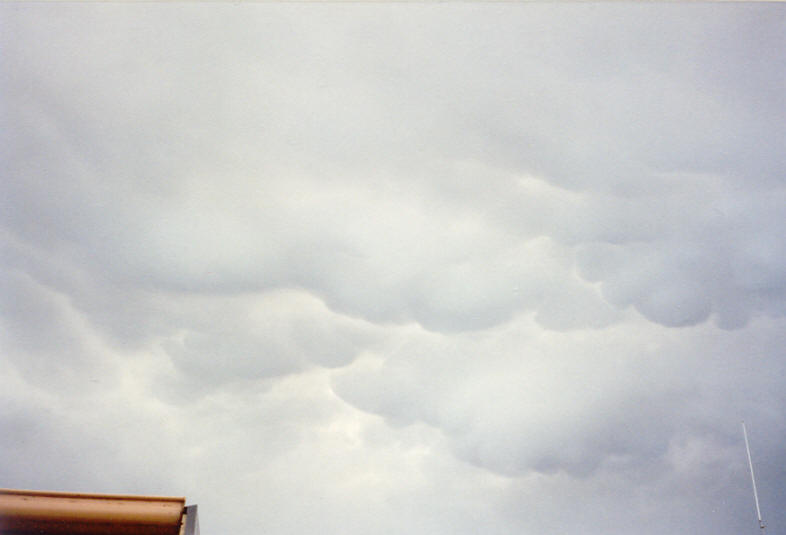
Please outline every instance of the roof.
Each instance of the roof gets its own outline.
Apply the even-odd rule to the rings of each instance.
[[[184,497],[139,496],[0,489],[0,532],[4,535],[112,535],[120,534],[139,535],[197,535],[196,506],[186,507]]]

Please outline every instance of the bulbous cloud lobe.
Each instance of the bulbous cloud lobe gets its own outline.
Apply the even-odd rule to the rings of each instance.
[[[225,26],[192,15],[192,23],[206,30],[195,48],[188,28],[145,19],[145,39],[131,43],[99,9],[86,14],[97,29],[83,36],[71,31],[67,8],[62,19],[40,23],[21,12],[10,15],[5,87],[18,105],[6,107],[4,223],[11,232],[40,247],[63,249],[80,265],[100,265],[115,282],[183,291],[250,291],[303,286],[340,311],[378,321],[416,321],[435,330],[477,329],[499,324],[524,311],[571,304],[548,279],[577,260],[579,274],[594,273],[604,300],[617,307],[633,306],[648,319],[669,326],[695,325],[712,317],[723,327],[738,327],[754,314],[783,314],[783,182],[783,70],[754,59],[783,49],[777,24],[765,18],[766,10],[740,9],[740,19],[691,7],[707,19],[691,32],[675,13],[659,12],[652,25],[642,24],[653,6],[624,7],[625,26],[601,32],[604,13],[585,8],[536,8],[527,27],[505,24],[506,10],[490,9],[487,23],[469,25],[466,34],[445,34],[434,11],[423,8],[424,25],[413,29],[392,9],[393,23],[382,26],[363,15],[354,20],[338,8],[336,27],[290,22],[282,9],[270,8],[243,24],[232,11],[218,10]],[[605,324],[611,317],[590,286],[577,279],[570,284],[605,320],[574,316],[551,323],[558,328]],[[564,254],[522,252],[523,244],[542,235],[572,248]],[[446,23],[458,24],[472,16],[470,8],[451,10]],[[372,49],[354,47],[355,40],[370,32],[376,36]],[[670,43],[675,62],[656,52],[655,40]],[[266,28],[270,39],[252,43],[251,27]],[[608,254],[606,270],[590,265]],[[42,45],[52,39],[68,43],[57,47]]]

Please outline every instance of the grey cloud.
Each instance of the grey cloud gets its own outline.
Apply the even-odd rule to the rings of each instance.
[[[514,475],[534,470],[549,473],[560,470],[586,477],[617,456],[622,462],[618,468],[628,470],[645,460],[665,456],[671,436],[687,433],[689,428],[700,436],[706,431],[697,426],[727,415],[750,413],[758,403],[749,399],[747,389],[758,385],[760,395],[780,396],[777,386],[782,368],[781,351],[772,335],[780,323],[764,323],[749,333],[735,334],[709,327],[679,340],[663,330],[629,324],[590,335],[585,332],[555,334],[549,337],[522,334],[521,326],[488,339],[465,339],[460,343],[428,336],[416,337],[379,365],[360,362],[336,378],[336,391],[354,405],[390,418],[392,423],[405,424],[421,421],[443,430],[452,440],[458,454],[466,460],[500,473]],[[710,429],[721,427],[728,436],[735,437],[737,419],[727,422],[714,421]],[[748,351],[757,351],[757,356],[744,357],[743,345],[752,343],[760,335],[766,343],[754,343]],[[755,378],[757,373],[772,376],[774,381],[765,385]],[[738,373],[726,375],[731,365]],[[708,360],[695,355],[713,355]]]
[[[480,284],[470,271],[452,286],[465,309],[455,309],[430,281],[448,282],[456,268],[429,254],[399,265],[421,235],[442,246],[459,223],[448,211],[438,193],[403,178],[395,204],[386,204],[392,173],[411,173],[425,164],[436,170],[444,159],[476,159],[476,188],[501,167],[508,173],[494,189],[505,213],[469,211],[468,216],[515,225],[516,234],[554,236],[566,242],[652,240],[666,232],[678,235],[677,249],[692,249],[716,266],[722,245],[749,216],[731,217],[714,237],[685,240],[707,223],[680,197],[663,193],[655,202],[615,199],[613,191],[634,197],[654,188],[678,187],[681,178],[664,181],[662,172],[713,173],[710,184],[738,176],[764,185],[760,161],[777,166],[783,152],[760,142],[741,141],[734,125],[746,125],[745,138],[779,139],[779,125],[735,97],[743,90],[757,92],[778,114],[777,71],[749,65],[754,48],[732,56],[728,68],[758,78],[761,86],[738,85],[717,71],[716,52],[728,47],[715,36],[726,30],[746,44],[760,13],[743,8],[744,24],[712,11],[698,35],[678,33],[685,23],[673,13],[660,12],[653,30],[634,20],[649,8],[627,8],[615,13],[640,32],[622,24],[610,33],[589,22],[604,19],[606,12],[581,6],[574,11],[537,7],[529,33],[502,24],[496,33],[472,24],[466,36],[433,34],[420,27],[405,40],[404,54],[394,52],[404,33],[405,21],[381,28],[374,48],[357,51],[351,37],[380,26],[350,21],[342,8],[330,16],[349,32],[340,36],[314,21],[272,27],[288,17],[279,9],[257,11],[253,23],[277,34],[279,47],[254,43],[249,24],[240,24],[234,10],[218,9],[224,22],[244,28],[219,45],[227,35],[195,11],[191,21],[208,32],[193,49],[189,31],[176,24],[172,33],[148,27],[149,41],[135,49],[140,61],[118,62],[131,54],[124,32],[99,24],[106,11],[88,11],[98,30],[88,38],[52,20],[42,27],[17,14],[11,27],[31,35],[48,28],[48,38],[70,41],[53,56],[40,47],[31,48],[10,85],[14,96],[27,104],[8,113],[17,135],[10,163],[6,218],[10,228],[40,244],[72,248],[79,262],[104,266],[110,278],[185,291],[251,291],[303,285],[340,310],[381,321],[416,320],[435,329],[482,328],[505,321],[516,313],[550,302],[497,295],[484,304],[484,296],[512,292],[516,285],[497,278],[498,288],[468,290]],[[772,290],[780,262],[778,253],[737,255],[733,263],[734,280],[720,280],[716,289],[692,282],[705,277],[702,270],[672,265],[673,250],[653,246],[659,260],[634,276],[651,281],[630,300],[647,318],[669,325],[693,324],[719,313],[722,325],[739,325],[762,308],[779,314],[782,292]],[[658,27],[685,45],[681,53],[697,62],[665,63],[650,51]],[[608,65],[593,55],[600,77],[579,60],[593,49],[628,41],[637,53]],[[516,188],[516,176],[533,174],[569,188],[605,192],[600,199],[559,189],[546,193]],[[393,217],[412,208],[420,229],[393,228],[381,218]],[[386,234],[380,247],[350,229],[351,225],[367,225]],[[324,213],[323,204],[357,196],[365,188],[366,201]],[[455,23],[471,19],[473,10],[461,8],[446,14]],[[757,38],[763,54],[778,41],[772,33]],[[738,144],[759,150],[750,157],[736,158]],[[394,110],[401,115],[406,128],[388,128]],[[492,255],[503,258],[512,250],[498,241]],[[107,72],[103,84],[89,84],[92,72]],[[79,55],[99,42],[106,46],[101,54]],[[260,68],[271,67],[279,78],[273,85]],[[484,126],[474,118],[496,117],[497,126]],[[507,10],[492,9],[489,21],[507,16]],[[423,8],[424,21],[434,22],[438,13]],[[615,280],[604,285],[614,302]],[[202,74],[192,67],[201,51]],[[768,236],[754,236],[753,243],[768,243]],[[526,266],[512,277],[529,278]],[[673,287],[659,288],[657,281],[668,279]],[[554,25],[554,11],[566,16]],[[26,82],[35,90],[22,97]],[[483,245],[467,241],[468,250]],[[474,239],[489,241],[482,231]],[[391,154],[410,154],[401,161]]]
[[[782,496],[784,267],[784,11],[777,5],[535,4],[503,5],[11,4],[2,7],[1,185],[0,450],[2,479],[10,486],[188,495],[205,509],[204,531],[440,533],[737,533],[755,524],[737,421],[750,421],[764,507],[773,527],[785,523]]]
[[[101,337],[78,311],[71,306],[67,297],[40,285],[23,273],[11,271],[1,271],[0,276],[0,347],[4,359],[12,363],[14,372],[19,373],[34,386],[48,391],[75,394],[82,392],[95,391],[99,380],[114,382],[118,379],[114,359],[108,359]]]
[[[784,260],[776,234],[780,233],[783,190],[777,190],[766,193],[741,194],[733,213],[728,213],[730,190],[707,193],[703,202],[696,198],[696,217],[683,217],[689,210],[674,212],[675,221],[664,222],[661,239],[629,244],[587,243],[579,247],[577,259],[580,272],[590,280],[600,282],[603,294],[610,301],[619,305],[633,305],[648,318],[666,325],[677,326],[702,322],[713,313],[718,324],[727,328],[740,327],[754,314],[782,316],[782,280],[776,273],[782,272]],[[668,226],[682,226],[670,232]]]
[[[178,306],[191,311],[180,325],[173,325],[169,335],[160,339],[160,347],[172,362],[179,374],[162,377],[158,385],[159,394],[170,400],[190,399],[230,384],[241,382],[253,384],[274,377],[300,372],[314,366],[333,368],[349,364],[362,352],[379,344],[383,335],[370,325],[333,314],[319,301],[305,294],[294,292],[277,292],[261,297],[239,297],[224,299],[205,297],[179,300]]]

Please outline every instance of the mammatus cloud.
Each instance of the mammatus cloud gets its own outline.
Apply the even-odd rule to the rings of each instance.
[[[744,414],[748,402],[746,391],[779,398],[778,383],[760,383],[756,374],[719,375],[705,367],[739,368],[739,359],[759,359],[776,367],[770,373],[779,375],[777,331],[783,322],[764,321],[743,334],[706,327],[676,338],[666,329],[639,322],[629,322],[599,331],[544,334],[534,324],[525,321],[489,336],[446,338],[425,333],[413,334],[408,342],[381,361],[369,356],[336,376],[336,392],[356,406],[383,415],[397,426],[420,420],[443,430],[452,439],[460,457],[501,474],[513,475],[563,470],[583,478],[598,469],[623,470],[652,459],[662,460],[671,439],[680,429],[693,429],[699,436],[706,432],[707,405],[724,408],[732,414]],[[711,434],[721,433],[724,441],[734,441],[737,432],[735,419],[718,428],[711,427]],[[730,346],[742,350],[746,344],[758,357],[728,356]],[[754,342],[753,332],[768,342]]]
[[[636,69],[625,54],[613,65],[602,55],[592,57],[603,76],[591,77],[571,54],[588,42],[598,46],[594,28],[568,25],[583,7],[554,27],[558,45],[502,26],[502,38],[473,25],[469,36],[451,36],[457,53],[472,45],[473,52],[460,64],[441,46],[405,66],[395,46],[405,29],[394,25],[382,33],[374,56],[378,77],[351,46],[351,37],[324,38],[325,52],[283,38],[278,54],[259,44],[227,62],[227,44],[201,58],[191,46],[188,29],[157,33],[153,24],[148,44],[131,46],[108,26],[88,35],[73,35],[68,24],[11,15],[11,29],[72,39],[54,55],[43,39],[26,47],[29,63],[12,54],[15,77],[5,77],[10,94],[26,105],[9,108],[8,173],[5,220],[13,232],[44,248],[63,250],[76,264],[99,266],[103,275],[128,283],[190,291],[238,291],[297,286],[316,293],[337,309],[378,321],[416,321],[437,330],[489,326],[550,301],[553,285],[538,279],[554,271],[553,257],[533,256],[526,237],[546,236],[579,249],[579,273],[594,273],[608,303],[634,306],[649,319],[670,326],[697,324],[712,316],[724,327],[740,326],[753,314],[783,314],[783,291],[778,276],[785,264],[777,223],[783,220],[783,185],[741,152],[755,146],[755,161],[783,166],[783,147],[756,139],[782,139],[782,97],[772,89],[783,83],[781,75],[751,64],[750,27],[713,12],[699,35],[684,38],[685,53],[696,61],[667,64],[651,50],[652,33],[634,34],[627,28],[601,41],[624,41],[642,54]],[[743,41],[727,67],[761,80],[760,87],[717,78],[715,51],[727,50],[725,30]],[[498,48],[508,41],[514,52],[534,40],[546,57],[527,54],[513,62]],[[389,127],[388,118],[402,113],[412,124],[405,132]],[[125,89],[134,79],[161,81],[138,92]],[[682,25],[665,12],[658,24],[672,33]],[[424,46],[436,37],[419,28],[411,39]],[[517,141],[480,124],[492,118]],[[772,110],[762,117],[746,89]],[[305,67],[327,54],[348,59]],[[205,69],[198,85],[191,64],[198,59]],[[263,65],[277,73],[277,85],[260,74]],[[97,70],[110,73],[97,85],[89,75]],[[281,53],[306,61],[281,65]],[[211,25],[207,42],[227,31]],[[461,20],[470,14],[460,8],[448,16]],[[404,88],[392,94],[388,74]],[[237,13],[225,12],[222,20],[232,26]],[[746,20],[759,20],[759,12],[743,10]],[[151,61],[115,61],[132,54]],[[444,98],[448,87],[460,87],[453,98]],[[541,295],[521,287],[528,283],[540,289]],[[719,165],[730,158],[743,168]],[[509,161],[505,151],[517,152],[516,162]],[[230,42],[249,38],[242,30]],[[13,51],[23,41],[8,39]],[[308,136],[303,145],[290,136]],[[765,52],[772,41],[760,37]],[[677,155],[690,150],[687,163]]]
[[[739,533],[754,524],[738,420],[749,420],[765,512],[773,526],[783,524],[783,395],[786,288],[784,153],[784,10],[778,5],[10,5],[2,7],[0,138],[0,450],[0,476],[7,486],[186,495],[204,507],[204,531],[443,533]]]

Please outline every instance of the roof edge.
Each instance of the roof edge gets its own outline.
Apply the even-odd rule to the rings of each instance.
[[[0,495],[32,496],[37,497],[70,498],[99,499],[115,500],[134,501],[168,501],[182,503],[186,502],[184,497],[145,495],[110,494],[55,491],[47,491],[27,490],[0,488]]]

